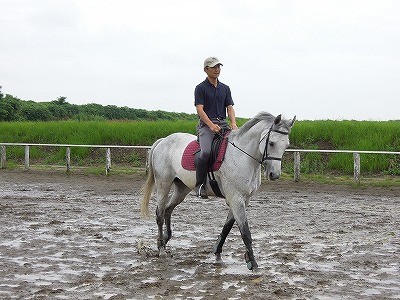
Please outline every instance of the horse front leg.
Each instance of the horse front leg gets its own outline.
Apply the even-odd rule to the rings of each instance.
[[[218,262],[222,262],[221,256],[222,250],[222,248],[227,237],[234,224],[235,220],[234,216],[233,215],[232,210],[229,210],[228,216],[224,225],[221,233],[216,243],[213,248],[213,252],[216,256],[216,261]]]
[[[247,220],[243,223],[242,230],[240,224],[239,227],[241,234],[242,238],[247,249],[247,250],[245,254],[245,260],[247,264],[248,269],[250,270],[257,271],[258,269],[258,265],[256,261],[255,260],[253,251],[252,246],[252,239],[250,230],[248,224]]]
[[[241,201],[232,207],[233,214],[238,225],[241,235],[243,241],[246,247],[245,259],[247,266],[249,270],[258,271],[258,265],[255,260],[252,245],[252,239],[246,215],[245,201]]]

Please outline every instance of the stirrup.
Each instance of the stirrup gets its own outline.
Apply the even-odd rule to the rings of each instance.
[[[196,196],[199,197],[197,198],[208,199],[208,197],[205,184],[203,182],[196,190]]]

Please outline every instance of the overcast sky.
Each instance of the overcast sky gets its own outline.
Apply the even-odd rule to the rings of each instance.
[[[203,61],[207,56],[217,56],[223,64],[220,81],[230,86],[235,104],[236,114],[241,117],[252,117],[260,111],[268,111],[275,115],[282,113],[287,119],[296,115],[300,119],[334,119],[379,120],[400,119],[400,1],[396,0],[213,0],[190,1],[181,0],[0,0],[0,83],[4,94],[10,94],[24,100],[49,101],[65,95],[67,102],[76,104],[95,103],[145,109],[195,113],[193,90],[197,84],[204,80]]]

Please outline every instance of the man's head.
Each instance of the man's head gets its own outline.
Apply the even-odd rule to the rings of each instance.
[[[220,74],[220,70],[221,70],[220,66],[224,65],[220,62],[219,62],[218,58],[214,57],[208,57],[204,62],[204,70],[209,78],[214,79],[218,78],[218,77]]]

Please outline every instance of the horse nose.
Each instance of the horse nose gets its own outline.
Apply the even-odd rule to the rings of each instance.
[[[271,180],[275,180],[279,178],[279,175],[276,174],[272,172],[270,172],[269,175],[269,179]]]

